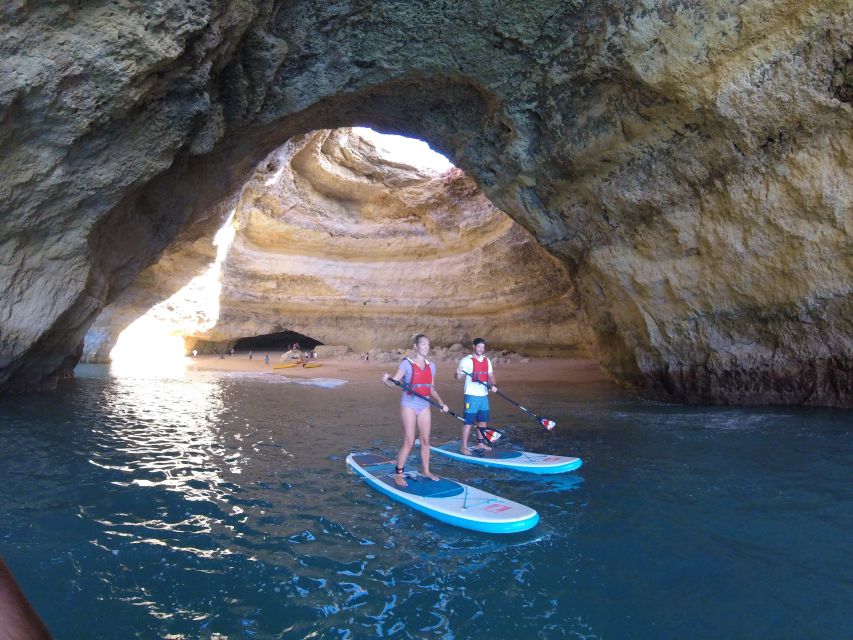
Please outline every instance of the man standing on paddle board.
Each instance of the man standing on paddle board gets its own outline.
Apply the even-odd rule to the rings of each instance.
[[[460,452],[466,455],[471,453],[468,447],[468,441],[471,430],[471,423],[475,422],[482,429],[477,431],[477,443],[476,448],[487,450],[492,449],[486,443],[482,434],[485,429],[490,418],[490,410],[488,396],[489,391],[496,392],[495,379],[491,362],[485,355],[485,340],[481,338],[475,338],[472,343],[474,353],[463,357],[459,362],[456,373],[457,381],[465,378],[464,395],[465,410],[464,417],[467,423],[462,425]]]
[[[401,420],[404,438],[402,446],[397,455],[394,479],[396,484],[401,487],[409,486],[403,475],[405,463],[414,445],[416,429],[419,433],[422,468],[423,475],[432,480],[440,479],[429,471],[431,418],[430,405],[424,397],[431,397],[440,404],[442,413],[450,410],[438,394],[434,385],[436,369],[435,364],[426,359],[430,349],[429,339],[423,334],[418,334],[413,338],[414,356],[402,360],[394,376],[384,373],[381,380],[389,387],[395,386],[390,380],[403,381],[404,387],[400,405]]]

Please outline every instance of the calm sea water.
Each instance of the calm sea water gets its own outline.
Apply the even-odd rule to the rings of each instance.
[[[535,507],[542,522],[530,532],[503,537],[469,532],[433,521],[375,492],[344,468],[349,450],[369,450],[391,455],[400,443],[396,394],[376,383],[316,386],[269,381],[274,377],[208,373],[169,380],[110,376],[105,368],[80,367],[77,380],[55,393],[0,401],[0,551],[57,638],[373,638],[797,638],[851,638],[853,628],[853,426],[850,413],[826,410],[683,407],[641,401],[605,385],[517,384],[504,390],[559,422],[551,435],[498,399],[492,400],[496,424],[506,427],[516,447],[583,457],[581,471],[549,478],[507,473],[432,458],[435,471]],[[459,422],[434,416],[437,439],[454,438]],[[456,398],[445,384],[444,399]]]

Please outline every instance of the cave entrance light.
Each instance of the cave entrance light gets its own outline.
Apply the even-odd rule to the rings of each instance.
[[[430,148],[428,144],[424,141],[397,135],[379,133],[369,128],[355,127],[351,130],[360,137],[372,143],[383,158],[395,162],[408,165],[418,169],[426,169],[439,173],[443,173],[455,167],[446,157]]]
[[[217,248],[216,260],[202,273],[169,298],[152,307],[142,316],[129,325],[119,336],[110,354],[113,371],[120,374],[124,373],[161,375],[182,370],[186,361],[184,336],[202,333],[214,327],[219,320],[222,266],[236,235],[233,210],[214,237],[213,243]]]
[[[180,374],[186,362],[186,344],[183,337],[202,334],[214,327],[219,319],[222,266],[235,237],[236,229],[233,223],[234,210],[215,236],[213,243],[217,248],[216,259],[203,274],[196,277],[169,298],[150,308],[147,312],[132,323],[120,334],[110,354],[113,372],[139,375],[161,375],[169,370]],[[455,167],[445,156],[431,149],[424,141],[397,135],[379,133],[369,128],[355,127],[353,133],[373,145],[380,156],[388,161],[409,166],[419,170],[442,174]],[[276,181],[287,166],[283,166],[266,184]],[[239,341],[240,347],[251,349],[250,342]],[[306,342],[319,343],[307,337]]]

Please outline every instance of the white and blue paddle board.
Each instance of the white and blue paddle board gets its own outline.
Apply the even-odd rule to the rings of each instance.
[[[346,460],[347,465],[364,478],[371,486],[389,497],[440,521],[463,528],[488,533],[511,533],[524,531],[532,528],[539,522],[539,515],[534,509],[446,478],[435,481],[413,471],[404,473],[408,487],[397,487],[394,478],[395,461],[382,456],[366,453],[350,453]]]
[[[459,449],[460,445],[459,441],[453,441],[439,445],[431,446],[431,450],[437,453],[463,462],[486,466],[498,467],[536,474],[556,474],[575,470],[582,466],[582,459],[575,457],[569,457],[495,448],[488,450],[471,448],[471,455],[462,454]]]

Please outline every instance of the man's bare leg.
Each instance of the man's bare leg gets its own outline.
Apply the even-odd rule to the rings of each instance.
[[[468,446],[468,442],[470,435],[471,430],[471,426],[467,424],[462,424],[462,435],[460,447],[460,453],[464,455],[471,455],[471,452]]]
[[[477,425],[481,428],[477,430],[477,443],[476,448],[488,451],[492,450],[492,447],[487,444],[485,438],[484,440],[483,432],[487,427],[487,423],[483,422],[478,422]]]

